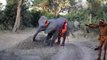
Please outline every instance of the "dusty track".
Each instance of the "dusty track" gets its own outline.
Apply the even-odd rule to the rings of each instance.
[[[56,46],[56,45],[53,47],[45,47],[43,44],[43,39],[45,38],[45,34],[43,34],[43,32],[39,34],[40,35],[36,38],[41,41],[36,42],[32,42],[32,37],[35,31],[34,29],[32,30],[28,30],[27,32],[17,33],[19,34],[15,33],[9,33],[11,32],[1,35],[0,40],[0,60],[96,60],[97,56],[97,51],[94,51],[94,49],[97,45],[99,43],[95,42],[97,41],[96,38],[91,38],[94,36],[91,36],[87,38],[82,37],[82,32],[80,31],[78,31],[74,33],[74,34],[78,37],[74,38],[71,36],[68,37],[66,43],[67,44],[63,47],[64,46]],[[89,34],[92,35],[94,34]]]

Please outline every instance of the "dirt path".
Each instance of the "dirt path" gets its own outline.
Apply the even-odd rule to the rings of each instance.
[[[85,38],[82,36],[82,32],[80,31],[78,31],[74,33],[74,34],[78,37],[74,38],[71,36],[67,38],[66,44],[63,48],[63,46],[45,47],[43,44],[43,39],[45,38],[45,34],[43,34],[43,32],[39,34],[40,35],[36,38],[39,40],[40,38],[40,41],[38,42],[32,42],[32,37],[35,31],[35,29],[32,29],[25,32],[23,32],[16,34],[18,33],[11,33],[11,36],[10,33],[8,33],[1,35],[0,40],[0,50],[1,48],[0,55],[0,60],[96,60],[97,55],[97,51],[94,51],[94,49],[97,45],[99,43],[95,42],[96,40],[96,38],[91,38],[94,37],[90,35],[94,35],[92,34],[89,35],[92,37],[90,37]]]
[[[60,48],[59,52],[54,56],[53,56],[52,60],[95,60],[96,58],[96,51],[95,53],[94,49],[92,45],[91,48],[86,46],[90,46],[88,45],[84,46],[83,43],[85,43],[85,41],[80,43],[79,41],[78,43],[76,42],[71,43],[67,45],[64,47]],[[91,45],[91,44],[90,43],[90,45]]]
[[[13,46],[16,44],[17,44],[22,41],[29,37],[30,36],[32,36],[34,34],[35,30],[36,29],[27,29],[26,31],[22,31],[14,33],[10,31],[6,31],[0,32],[0,50],[1,50],[12,47]]]

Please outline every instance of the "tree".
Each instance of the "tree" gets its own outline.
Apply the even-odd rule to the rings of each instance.
[[[7,3],[4,10],[2,10],[0,14],[1,16],[0,22],[1,20],[0,26],[1,24],[3,28],[1,29],[7,29],[5,30],[10,29],[14,28],[13,27],[16,15],[16,12],[17,8],[16,10],[17,4],[17,0],[7,0]]]
[[[69,0],[70,2],[70,4],[71,6],[76,4],[75,0]]]
[[[94,16],[98,15],[99,12],[101,8],[101,1],[103,0],[87,0],[89,3],[89,7],[90,13]],[[97,13],[96,14],[96,12],[97,12]]]
[[[21,15],[21,8],[24,1],[25,0],[19,0],[19,2],[17,8],[17,13],[15,23],[12,31],[15,32],[16,32],[20,25]]]
[[[62,9],[72,6],[70,4],[70,1],[68,0],[48,0],[50,12],[51,12],[56,18]]]

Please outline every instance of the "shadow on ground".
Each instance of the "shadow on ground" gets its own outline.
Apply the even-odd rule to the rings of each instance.
[[[56,47],[51,47],[47,46],[49,47],[44,46],[44,44],[43,44],[45,36],[44,35],[40,35],[37,37],[37,41],[33,42],[32,37],[32,36],[29,37],[21,42],[10,48],[0,51],[0,60],[50,60],[51,57],[50,56],[54,55],[57,51],[58,53],[58,46]]]
[[[25,40],[21,42],[19,44],[15,44],[17,45],[12,48],[23,49],[29,49],[40,48],[44,47],[44,44],[43,44],[45,37],[44,35],[40,35],[38,38],[40,39],[35,39],[38,41],[33,41],[32,38],[32,36],[31,36]]]

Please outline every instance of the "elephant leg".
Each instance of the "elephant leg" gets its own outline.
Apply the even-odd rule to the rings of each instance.
[[[65,36],[64,34],[63,39],[61,46],[64,46],[65,45],[66,35]]]
[[[55,43],[60,44],[60,40],[61,38],[59,34],[58,37],[58,41]]]
[[[52,40],[50,46],[54,46],[52,45],[54,44],[56,39],[57,39],[58,35],[58,32],[55,32],[53,35]]]
[[[50,45],[50,40],[54,32],[51,32],[50,34],[49,32],[44,42],[46,46],[47,45]]]

